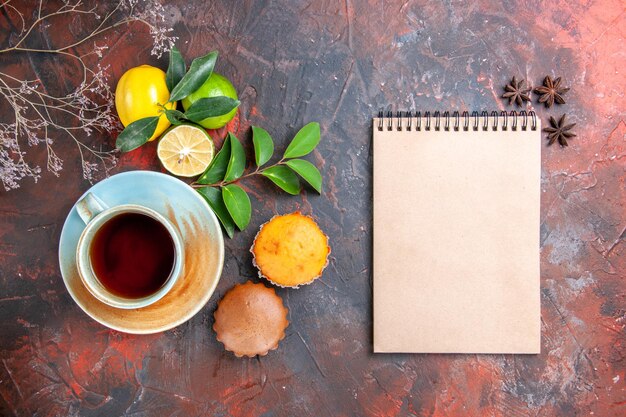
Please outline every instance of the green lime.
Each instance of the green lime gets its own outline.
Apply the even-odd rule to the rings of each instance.
[[[231,82],[225,77],[214,72],[211,75],[200,88],[182,100],[182,105],[186,111],[198,99],[220,96],[226,96],[234,99],[238,99],[237,93]],[[206,129],[217,129],[223,127],[235,116],[237,110],[236,108],[224,115],[206,118],[198,123]]]

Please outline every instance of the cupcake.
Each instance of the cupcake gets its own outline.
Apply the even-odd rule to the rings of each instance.
[[[281,298],[276,294],[274,289],[249,281],[243,284],[238,284],[228,291],[220,301],[214,315],[215,322],[213,328],[216,333],[217,340],[224,344],[225,349],[232,352],[238,357],[246,356],[253,357],[257,355],[264,356],[271,350],[277,349],[279,341],[285,337],[285,330],[289,323],[287,319],[288,310],[284,306]]]
[[[274,216],[271,220],[262,225],[250,250],[253,255],[253,264],[257,267],[260,276],[279,286],[296,288],[301,285],[308,284],[321,276],[323,271],[328,264],[328,257],[331,251],[327,237],[312,218],[297,212],[289,214]]]

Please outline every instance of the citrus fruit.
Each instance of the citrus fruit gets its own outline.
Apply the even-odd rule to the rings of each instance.
[[[160,115],[156,130],[149,140],[153,140],[161,135],[171,124],[158,104],[164,104],[167,109],[175,109],[176,103],[170,103],[166,104],[169,99],[170,93],[165,82],[165,72],[158,68],[147,65],[142,65],[130,69],[124,73],[117,83],[115,94],[115,104],[118,115],[124,127],[142,118]]]
[[[171,128],[164,134],[159,142],[157,149],[157,154],[159,159],[165,168],[171,173],[178,176],[187,177],[196,176],[204,172],[212,160],[214,153],[214,145],[210,136],[202,128],[187,124],[182,124]]]
[[[200,88],[182,100],[183,106],[186,111],[195,101],[204,98],[223,96],[229,97],[233,99],[238,99],[237,93],[231,82],[225,77],[214,72],[211,75]],[[237,110],[236,108],[224,115],[206,118],[199,122],[200,125],[208,129],[217,129],[225,126],[235,115]]]

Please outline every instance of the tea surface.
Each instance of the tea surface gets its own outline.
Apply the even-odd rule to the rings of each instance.
[[[173,240],[169,232],[163,224],[149,216],[138,213],[124,213],[112,218],[99,229],[94,238],[90,250],[90,255],[93,271],[100,282],[107,290],[121,297],[128,298],[140,298],[151,295],[164,285],[172,270],[175,258],[175,249]]]

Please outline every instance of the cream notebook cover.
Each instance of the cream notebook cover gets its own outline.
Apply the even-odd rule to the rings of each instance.
[[[534,114],[482,115],[459,115],[455,112],[452,116],[402,117],[375,118],[373,139],[374,295],[374,352],[467,353],[540,353],[540,182],[541,128]]]

